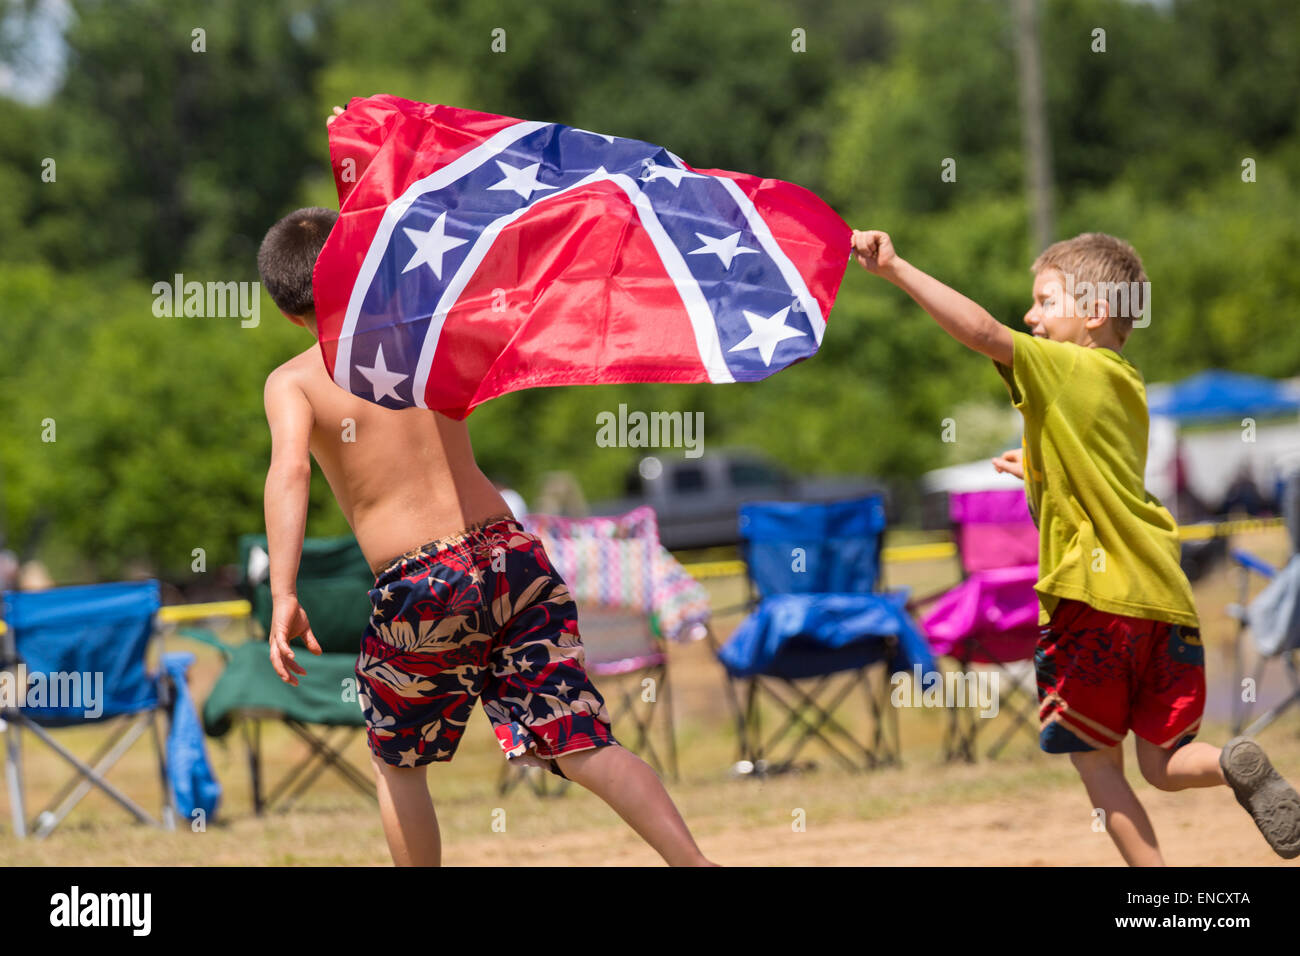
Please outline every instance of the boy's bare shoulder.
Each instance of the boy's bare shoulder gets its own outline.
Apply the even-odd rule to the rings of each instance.
[[[267,388],[291,385],[301,385],[310,379],[317,366],[323,371],[323,364],[320,358],[317,347],[313,346],[283,363],[269,373],[267,379]]]
[[[306,393],[317,367],[323,374],[323,364],[318,353],[318,347],[314,346],[283,363],[268,374],[265,385],[264,396],[269,401],[272,397],[290,392]]]

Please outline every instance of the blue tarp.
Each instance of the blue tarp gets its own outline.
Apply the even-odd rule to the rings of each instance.
[[[918,664],[924,673],[934,670],[934,662],[928,644],[904,608],[909,592],[902,590],[880,594],[797,594],[773,595],[763,600],[758,610],[746,618],[718,654],[731,676],[741,678],[760,674],[795,679],[862,667],[883,660],[887,647],[886,637],[897,638],[897,652],[892,662],[893,671],[909,671]]]
[[[1292,414],[1300,410],[1300,399],[1287,384],[1266,378],[1218,370],[1208,370],[1160,390],[1148,409],[1152,415],[1163,415],[1183,421],[1214,421],[1246,415],[1263,417]]]
[[[162,655],[161,666],[171,678],[175,693],[173,701],[169,733],[166,746],[168,774],[178,813],[193,823],[195,810],[202,810],[206,819],[210,819],[218,808],[222,791],[208,761],[203,728],[188,689],[187,673],[196,656],[187,652],[173,652]]]

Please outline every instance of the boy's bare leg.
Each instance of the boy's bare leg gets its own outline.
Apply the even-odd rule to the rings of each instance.
[[[594,793],[607,803],[652,847],[672,866],[714,865],[703,856],[657,775],[643,760],[621,746],[611,745],[557,757],[557,761],[565,776]]]
[[[1193,742],[1173,751],[1166,750],[1140,737],[1135,739],[1139,766],[1145,779],[1158,789],[1170,791],[1227,784],[1220,765],[1220,748],[1201,742]]]
[[[1080,774],[1094,807],[1105,811],[1104,825],[1120,853],[1130,866],[1163,866],[1164,862],[1149,818],[1124,776],[1121,745],[1102,750],[1070,753],[1072,762]]]
[[[427,781],[427,765],[402,768],[388,764],[372,753],[371,758],[376,770],[381,819],[391,856],[396,866],[440,866],[441,858],[440,832]]]

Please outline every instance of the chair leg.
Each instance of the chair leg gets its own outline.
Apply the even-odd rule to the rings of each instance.
[[[329,740],[312,733],[307,726],[295,720],[290,722],[290,726],[305,740],[317,750],[321,760],[325,762],[341,776],[351,782],[356,789],[363,794],[377,799],[376,789],[372,781],[345,758],[341,749],[335,749]],[[339,739],[344,742],[352,736],[352,731],[360,728],[339,727]]]
[[[765,740],[758,726],[761,701],[755,696],[751,698],[755,721],[754,739],[760,753],[765,755],[770,753],[781,739],[794,728],[802,724],[806,730],[807,722],[799,712],[798,703],[791,705],[775,692],[772,686],[756,677],[754,686],[763,690],[786,711],[786,716],[776,731]],[[779,772],[787,767],[788,761],[767,760],[769,770]],[[829,677],[824,676],[819,679],[813,693],[820,693]],[[791,682],[787,686],[794,686]]]
[[[871,685],[871,671],[877,669],[875,665],[863,669],[863,685],[867,703],[867,713],[872,731],[872,746],[868,753],[868,764],[871,770],[881,766],[901,763],[901,748],[898,735],[897,708],[883,706],[881,701],[889,701],[891,664],[887,658],[879,666],[881,673],[881,685],[878,693]]]
[[[866,675],[865,683],[868,700],[868,716],[874,722],[872,755],[871,764],[872,768],[883,765],[901,765],[901,744],[898,720],[898,709],[892,706],[884,707],[882,702],[890,699],[890,676],[892,672],[891,661],[887,659],[880,664],[881,684],[879,694],[869,688],[870,674]]]
[[[6,777],[10,799],[12,823],[15,836],[19,838],[27,837],[24,800],[24,792],[21,768],[21,726],[9,712],[0,713],[0,720],[3,724],[6,748]]]
[[[672,686],[666,662],[663,668],[663,696],[666,710],[664,717],[667,727],[667,748],[671,778],[672,782],[677,782],[679,778],[678,754],[676,742],[675,727],[675,720],[673,710]]]
[[[1020,681],[1013,683],[1013,695],[1017,692],[1025,698],[1026,707],[1022,711],[1020,703],[1015,703],[1011,706],[1012,726],[1003,732],[988,754],[990,759],[995,759],[1021,726],[1037,742],[1040,728],[1037,723],[1037,707],[1038,703],[1036,691],[1032,694],[1020,686]],[[987,647],[977,638],[973,638],[974,643],[1000,672],[1009,678],[1012,676],[1007,663],[989,651]],[[1035,720],[1031,721],[1025,714],[1030,712],[1034,714]],[[971,723],[973,728],[976,720],[972,714]],[[972,733],[972,751],[974,748],[974,734]]]
[[[948,725],[945,733],[944,748],[946,761],[960,761],[973,764],[976,759],[976,740],[979,728],[973,715],[966,708],[948,707]],[[953,658],[962,673],[969,672],[971,661],[965,657]]]
[[[746,712],[736,691],[735,682],[718,656],[720,647],[711,626],[706,624],[705,634],[714,658],[723,667],[723,680],[728,700],[736,724],[738,761],[754,761],[748,739],[747,732]]]
[[[246,718],[241,722],[247,750],[254,814],[261,817],[266,807],[263,795],[263,782],[261,768],[261,724],[259,719]]]
[[[499,796],[507,796],[526,776],[526,771],[524,767],[516,766],[507,759],[503,763],[498,777],[497,790]]]
[[[746,743],[749,749],[749,755],[747,759],[752,762],[754,770],[757,771],[759,762],[763,759],[761,724],[761,716],[758,698],[758,677],[751,677],[746,692],[746,698],[745,724],[747,731]]]
[[[144,733],[146,717],[142,717],[127,726],[114,740],[120,742],[109,751],[96,767],[91,767],[64,747],[39,725],[24,719],[28,727],[37,737],[77,770],[85,778],[54,811],[46,810],[39,815],[37,828],[34,835],[41,839],[47,836],[93,786],[97,786],[111,798],[144,824],[159,825],[157,821],[105,779],[102,774]],[[46,818],[43,823],[39,818]]]
[[[98,767],[120,741],[125,733],[131,729],[131,719],[127,717],[119,719],[112,733],[108,734],[100,746],[87,761],[90,766]],[[66,781],[63,785],[47,803],[43,814],[56,805],[60,804],[73,793],[79,791],[78,800],[88,792],[90,788],[82,777],[78,776]]]
[[[1011,708],[1012,725],[1004,730],[1002,734],[988,753],[989,759],[995,759],[1021,726],[1032,736],[1036,739],[1040,729],[1028,720],[1017,704]]]
[[[307,789],[311,782],[328,767],[349,781],[362,794],[377,800],[377,792],[373,784],[365,775],[346,759],[341,748],[336,749],[331,740],[318,738],[323,749],[319,763],[307,780],[303,781],[295,792],[294,799]],[[353,735],[348,727],[340,727],[338,739],[344,745]],[[308,732],[303,728],[304,733]]]
[[[159,731],[158,722],[160,718],[160,711],[156,710],[151,713],[149,721],[158,764],[163,796],[161,814],[164,829],[171,831],[176,830],[176,818],[178,811],[168,772],[166,749]]]
[[[1237,628],[1234,646],[1234,663],[1236,683],[1232,700],[1232,732],[1234,736],[1240,735],[1247,719],[1249,709],[1247,703],[1241,699],[1241,689],[1245,676],[1244,650],[1247,625],[1245,614],[1249,595],[1250,573],[1244,566],[1240,568],[1239,581],[1239,602],[1240,614],[1237,618]]]
[[[1291,694],[1282,701],[1272,707],[1253,722],[1243,731],[1237,731],[1246,736],[1255,736],[1272,723],[1288,709],[1300,701],[1300,674],[1298,670],[1294,654],[1285,658],[1285,663],[1293,689]]]
[[[657,773],[663,774],[664,770],[663,765],[654,747],[651,737],[651,724],[653,720],[653,711],[647,714],[636,706],[635,684],[631,687],[623,686],[618,710],[620,717],[631,721],[635,727],[635,741],[630,749],[644,758]]]
[[[828,708],[824,709],[816,703],[816,698],[835,675],[823,676],[811,693],[805,692],[792,682],[786,680],[785,684],[797,698],[795,705],[788,704],[770,685],[766,688],[768,695],[786,709],[789,715],[781,729],[777,731],[769,741],[769,746],[773,747],[797,723],[803,723],[803,731],[785,758],[775,764],[775,770],[789,769],[807,741],[814,737],[819,738],[833,754],[851,770],[865,769],[843,753],[820,728],[827,726],[866,753],[849,732],[833,719],[833,713],[844,699],[857,685],[857,681],[847,681]],[[817,719],[815,723],[803,714],[804,710],[810,710]]]
[[[1241,698],[1241,690],[1244,678],[1244,670],[1242,644],[1244,636],[1244,627],[1243,622],[1239,621],[1233,650],[1235,686],[1232,697],[1231,714],[1231,725],[1233,737],[1240,735],[1245,718],[1244,709],[1245,703]]]
[[[327,734],[309,741],[312,751],[301,766],[301,776],[295,787],[286,795],[280,810],[288,810],[296,800],[304,794],[329,764],[328,759],[321,756],[321,751],[314,745],[317,739],[321,746],[332,752],[331,745],[333,739],[337,736],[334,731],[340,729],[346,731],[346,728],[330,728]],[[282,792],[290,786],[287,781],[277,792]]]
[[[286,718],[283,722],[309,746],[312,752],[283,778],[267,800],[267,807],[272,806],[288,791],[280,808],[285,811],[299,797],[326,766],[331,767],[363,794],[377,800],[377,794],[372,783],[346,760],[340,751],[331,746],[331,741],[317,736],[299,721]],[[347,736],[348,728],[339,728]],[[333,727],[330,732],[333,737]]]

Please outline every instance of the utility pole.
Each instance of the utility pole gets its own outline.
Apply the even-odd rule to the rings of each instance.
[[[1038,252],[1052,243],[1053,233],[1052,172],[1049,134],[1047,127],[1037,20],[1038,0],[1012,0],[1014,8],[1020,93],[1022,140],[1025,162],[1027,197],[1030,210],[1030,232]]]

